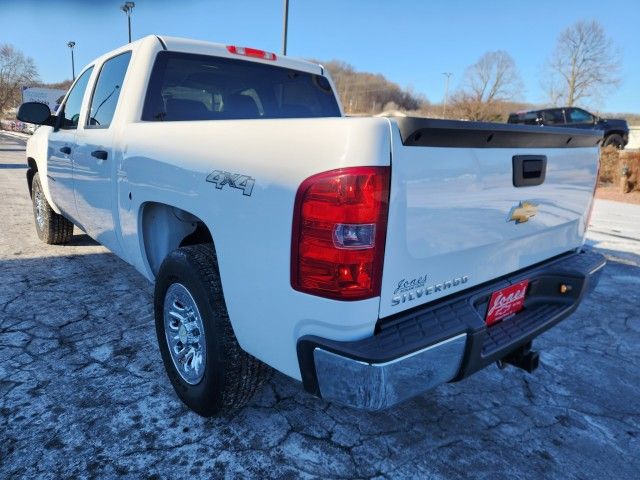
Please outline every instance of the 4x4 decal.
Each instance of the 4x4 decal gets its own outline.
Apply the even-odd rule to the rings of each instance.
[[[243,191],[243,195],[250,197],[255,183],[255,179],[246,175],[236,174],[224,171],[217,170],[212,172],[207,176],[206,181],[214,184],[217,189],[222,189],[224,185],[228,185],[233,188],[239,189]]]

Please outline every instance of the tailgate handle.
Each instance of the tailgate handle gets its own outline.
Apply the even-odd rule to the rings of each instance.
[[[544,155],[517,155],[512,157],[513,169],[513,185],[516,187],[535,186],[543,183],[545,179],[546,173],[547,157]]]

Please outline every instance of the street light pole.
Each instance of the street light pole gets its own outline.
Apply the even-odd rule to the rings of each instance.
[[[446,78],[445,85],[445,90],[443,104],[443,117],[447,116],[446,115],[446,112],[448,96],[448,91],[450,78],[453,74],[450,72],[443,72],[443,76],[444,74]]]
[[[283,36],[282,55],[287,55],[287,44],[288,22],[289,0],[284,0],[284,4],[283,27]]]
[[[128,22],[128,35],[129,43],[131,43],[131,13],[134,7],[135,7],[135,3],[134,2],[126,1],[125,4],[120,7],[121,10],[126,13]]]
[[[75,80],[75,70],[74,57],[74,53],[75,41],[69,41],[67,44],[71,51],[72,72],[72,80]]]

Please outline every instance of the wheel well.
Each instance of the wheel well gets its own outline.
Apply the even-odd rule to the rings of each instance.
[[[36,160],[31,157],[27,158],[28,167],[29,167],[26,172],[26,175],[28,184],[29,194],[31,198],[32,192],[32,184],[33,178],[38,170]]]
[[[213,241],[211,234],[209,230],[203,222],[199,221],[197,223],[196,229],[182,240],[179,246],[180,247],[192,245],[208,243],[212,243]]]
[[[624,132],[620,131],[616,131],[614,130],[612,131],[608,131],[605,135],[605,139],[612,135],[618,135],[622,137],[624,136]]]
[[[212,242],[212,235],[208,228],[202,220],[196,216],[176,207],[154,202],[148,202],[143,205],[141,212],[141,224],[142,242],[148,265],[155,276],[162,262],[171,251],[183,246]]]

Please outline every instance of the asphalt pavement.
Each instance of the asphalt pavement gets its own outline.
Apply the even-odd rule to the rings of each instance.
[[[634,218],[640,218],[640,207],[625,206],[613,222],[610,217],[624,207],[597,202],[589,244],[602,250],[610,258],[597,289],[572,316],[536,340],[535,348],[541,352],[541,367],[532,375],[513,368],[500,370],[492,366],[462,382],[445,386],[382,413],[366,413],[324,402],[305,393],[299,383],[277,373],[247,408],[221,418],[204,419],[187,410],[177,399],[165,375],[156,342],[152,311],[152,286],[132,268],[78,231],[69,246],[44,246],[36,236],[25,178],[24,140],[0,132],[0,478],[297,478],[486,478],[639,479],[640,468],[640,235],[636,236]]]

